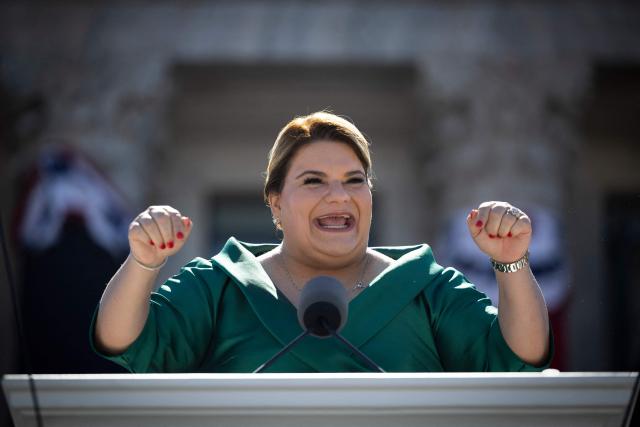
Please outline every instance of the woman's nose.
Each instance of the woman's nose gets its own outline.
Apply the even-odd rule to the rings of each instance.
[[[348,201],[350,197],[349,193],[345,189],[342,183],[338,181],[334,182],[331,182],[329,186],[327,195],[326,196],[326,200],[330,202],[341,202]]]

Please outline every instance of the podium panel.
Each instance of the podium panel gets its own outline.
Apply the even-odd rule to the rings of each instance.
[[[45,427],[102,426],[136,426],[165,427],[184,426],[274,427],[303,426],[307,427],[458,426],[620,426],[637,373],[564,373],[434,374],[418,373],[396,374],[146,374],[86,375],[33,375]],[[3,380],[3,387],[16,427],[37,426],[27,375],[6,375]]]

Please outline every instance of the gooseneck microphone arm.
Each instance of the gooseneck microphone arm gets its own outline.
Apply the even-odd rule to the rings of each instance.
[[[345,326],[348,316],[348,298],[344,286],[334,278],[329,276],[319,276],[307,282],[301,293],[297,306],[298,320],[303,332],[267,361],[257,368],[253,373],[260,373],[270,366],[280,357],[287,352],[303,338],[309,335],[322,340],[333,336],[343,343],[363,360],[371,370],[385,373],[386,372],[347,340],[338,333]]]
[[[352,344],[346,339],[341,335],[331,328],[330,328],[325,319],[321,319],[323,326],[330,332],[332,336],[336,338],[343,343],[363,360],[368,367],[374,371],[385,373],[385,371],[378,365],[374,362],[360,350]]]
[[[310,334],[310,330],[306,330],[299,335],[282,349],[268,360],[258,367],[253,373],[259,373],[271,366],[280,356],[287,352],[304,337]]]

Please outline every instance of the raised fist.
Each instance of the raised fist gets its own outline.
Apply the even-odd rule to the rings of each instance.
[[[131,255],[138,263],[150,268],[154,268],[161,265],[167,257],[176,253],[180,250],[189,237],[192,227],[191,220],[170,206],[151,206],[136,217],[130,224],[128,235]]]
[[[532,227],[530,219],[523,211],[505,202],[491,201],[482,203],[478,208],[471,211],[467,218],[467,223],[471,236],[481,251],[497,261],[507,263],[517,261],[526,254],[531,240],[532,232]]]

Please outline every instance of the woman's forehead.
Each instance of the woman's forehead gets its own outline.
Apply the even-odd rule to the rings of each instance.
[[[353,149],[345,143],[330,141],[316,141],[301,147],[293,158],[290,169],[292,172],[305,170],[309,169],[313,170],[332,169],[345,169],[345,171],[360,170],[364,170],[363,165]]]

